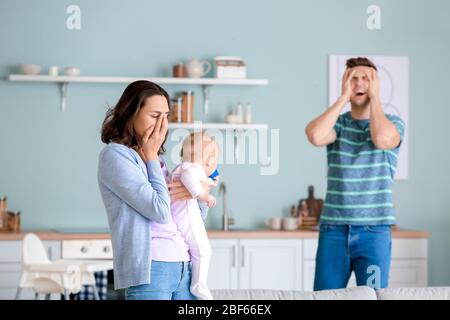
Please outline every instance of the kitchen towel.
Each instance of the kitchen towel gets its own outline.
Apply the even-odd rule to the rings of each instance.
[[[106,300],[107,295],[108,273],[107,271],[102,271],[100,272],[95,272],[94,274],[96,285],[100,300]],[[76,300],[94,300],[94,294],[92,286],[88,286],[84,285],[83,287],[82,285],[81,291],[77,294],[71,295],[71,299]]]

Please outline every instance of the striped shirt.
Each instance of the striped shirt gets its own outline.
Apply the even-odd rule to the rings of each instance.
[[[371,140],[369,119],[359,120],[352,119],[350,111],[339,116],[334,128],[336,132],[336,141],[327,146],[328,172],[328,184],[325,202],[320,219],[322,223],[363,225],[370,224],[395,224],[394,208],[392,202],[392,185],[397,165],[397,161],[400,145],[390,150],[377,149]],[[395,125],[403,142],[405,124],[398,116],[386,114],[387,118]]]

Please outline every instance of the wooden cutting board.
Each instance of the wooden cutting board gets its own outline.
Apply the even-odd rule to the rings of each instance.
[[[308,190],[308,197],[300,200],[296,212],[292,214],[296,216],[301,216],[307,219],[303,219],[305,223],[307,222],[311,223],[314,218],[316,224],[319,221],[321,212],[323,207],[323,199],[316,199],[314,193],[314,187],[309,185]]]

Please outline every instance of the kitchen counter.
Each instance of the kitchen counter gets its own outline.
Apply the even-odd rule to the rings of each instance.
[[[308,230],[284,231],[274,231],[266,229],[244,230],[231,230],[226,232],[221,230],[207,230],[210,239],[228,239],[243,238],[254,239],[289,238],[318,238],[318,231]],[[110,239],[110,233],[66,233],[47,230],[25,230],[20,233],[0,233],[0,240],[22,240],[26,233],[31,232],[35,233],[41,240],[85,240]],[[415,230],[397,229],[392,232],[393,238],[428,238],[429,236],[428,232]]]

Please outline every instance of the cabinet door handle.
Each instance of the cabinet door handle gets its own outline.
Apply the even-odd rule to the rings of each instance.
[[[236,266],[236,247],[234,244],[232,247],[232,268],[235,268]]]
[[[245,255],[244,248],[246,247],[242,246],[241,247],[241,267],[244,267],[245,265]]]

